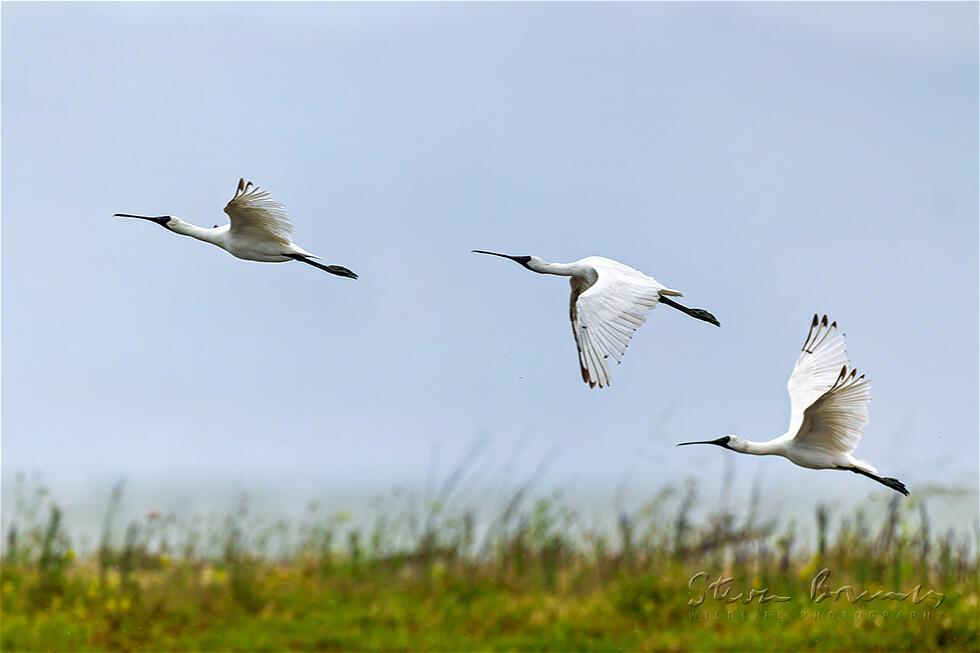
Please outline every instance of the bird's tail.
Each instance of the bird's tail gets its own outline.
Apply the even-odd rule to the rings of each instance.
[[[352,271],[342,266],[332,265],[325,265],[312,260],[306,256],[298,254],[290,254],[290,258],[307,264],[332,274],[349,278],[357,279],[358,275]]]
[[[694,318],[708,322],[716,326],[720,326],[720,322],[710,313],[704,309],[694,308],[689,308],[678,303],[666,297],[664,292],[660,290],[659,302],[685,313]]]

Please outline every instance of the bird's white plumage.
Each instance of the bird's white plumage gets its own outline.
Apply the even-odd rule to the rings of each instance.
[[[839,372],[837,380],[828,391],[823,394],[805,410],[802,423],[794,438],[794,443],[800,446],[824,452],[831,455],[838,454],[849,456],[856,448],[861,438],[862,430],[868,419],[868,404],[871,400],[870,389],[870,379],[857,375],[857,371],[844,365]],[[864,463],[868,467],[868,471],[877,472],[874,468]]]
[[[357,275],[343,266],[327,265],[311,260],[321,258],[292,242],[293,227],[288,214],[282,204],[272,199],[269,193],[242,178],[239,182],[234,196],[223,209],[230,218],[230,224],[205,228],[185,222],[175,216],[145,216],[117,213],[116,217],[135,218],[153,221],[172,232],[197,239],[220,247],[235,257],[245,260],[264,262],[284,262],[294,260],[299,261],[335,275],[356,279]]]
[[[826,315],[819,319],[815,314],[807,338],[787,384],[792,406],[790,424],[787,432],[765,444],[777,447],[782,454],[800,466],[815,468],[843,466],[855,463],[874,473],[874,467],[851,457],[860,440],[863,427],[868,422],[868,404],[870,400],[870,381],[849,366],[844,333],[838,333],[836,322],[828,323]]]
[[[829,324],[825,315],[820,321],[814,316],[809,333],[787,384],[787,388],[791,402],[791,416],[787,436],[792,437],[797,433],[803,421],[806,409],[834,386],[842,367],[848,363],[844,333],[837,333],[836,322]]]
[[[577,348],[582,379],[591,387],[604,387],[610,385],[609,359],[620,362],[635,330],[644,324],[649,311],[659,303],[664,303],[697,319],[719,326],[718,319],[703,309],[691,309],[668,299],[665,295],[682,296],[681,292],[665,287],[654,279],[626,265],[604,257],[590,256],[571,263],[552,263],[535,256],[516,256],[483,250],[473,250],[473,252],[507,258],[536,273],[570,277],[571,286],[570,315],[573,333]]]
[[[587,257],[578,263],[591,267],[595,274],[595,281],[590,285],[581,277],[571,277],[570,317],[578,351],[582,377],[592,388],[596,385],[603,387],[610,385],[609,358],[620,362],[635,330],[644,324],[648,313],[657,305],[661,293],[680,296],[680,292],[666,288],[654,279],[630,267],[604,257]]]
[[[225,205],[224,212],[230,217],[232,237],[251,235],[272,238],[285,244],[289,244],[294,231],[290,218],[283,205],[272,198],[268,192],[256,186],[250,181],[246,183],[241,179],[234,197]]]
[[[848,364],[844,334],[838,334],[836,322],[829,324],[826,315],[821,319],[814,315],[808,335],[787,385],[792,404],[790,426],[786,433],[769,441],[755,442],[732,435],[710,441],[686,442],[681,444],[717,444],[735,452],[756,455],[779,455],[804,468],[850,471],[870,478],[906,496],[910,493],[905,484],[896,478],[879,476],[876,468],[865,461],[854,458],[852,454],[860,442],[862,431],[868,420],[868,405],[871,399],[870,381]]]

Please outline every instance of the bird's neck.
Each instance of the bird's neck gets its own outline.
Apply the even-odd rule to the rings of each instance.
[[[756,455],[783,455],[782,443],[775,441],[758,442],[739,439],[738,441],[729,443],[728,448],[741,453]]]
[[[175,224],[169,226],[170,230],[178,234],[192,237],[199,240],[217,245],[222,246],[223,242],[222,236],[226,230],[220,227],[216,228],[207,228],[201,227],[181,221]]]
[[[553,263],[533,258],[527,265],[528,269],[538,273],[572,277],[583,276],[589,276],[591,269],[578,263]]]

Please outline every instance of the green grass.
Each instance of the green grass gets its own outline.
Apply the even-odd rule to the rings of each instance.
[[[106,535],[95,550],[79,554],[63,528],[60,509],[44,495],[22,500],[7,532],[2,565],[2,650],[541,650],[978,650],[978,565],[972,535],[930,535],[924,505],[896,497],[839,519],[821,507],[815,519],[816,541],[802,543],[795,525],[778,528],[757,518],[754,507],[744,519],[722,511],[697,524],[691,516],[693,488],[687,494],[664,491],[637,514],[621,516],[616,533],[586,528],[559,501],[543,499],[526,509],[515,499],[486,532],[477,533],[474,516],[463,509],[449,516],[436,501],[414,515],[379,512],[372,528],[353,527],[345,515],[322,516],[313,508],[299,524],[249,525],[246,515],[237,512],[221,524],[205,529],[157,513],[127,527],[123,541],[114,544],[110,535],[120,499],[117,491],[107,511]],[[811,600],[811,580],[825,567],[830,573],[823,591],[849,585],[857,592],[932,590],[946,595],[939,606],[934,593],[915,605],[911,599]],[[767,596],[787,596],[789,601],[744,601],[750,590],[765,589]],[[731,577],[729,594],[714,596],[708,583],[721,577]]]

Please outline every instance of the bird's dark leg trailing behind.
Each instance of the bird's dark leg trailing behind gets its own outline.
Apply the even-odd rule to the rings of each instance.
[[[708,322],[720,327],[720,323],[712,314],[705,310],[696,308],[694,309],[686,307],[676,302],[665,296],[661,295],[658,302],[664,304],[687,314],[694,318]]]
[[[838,467],[838,469],[851,471],[858,474],[868,477],[908,497],[909,492],[904,484],[896,478],[888,477],[881,477],[873,473],[854,467]]]
[[[312,260],[305,256],[297,254],[287,254],[290,258],[307,264],[332,274],[349,278],[357,279],[358,275],[345,267],[333,265],[325,265]]]

